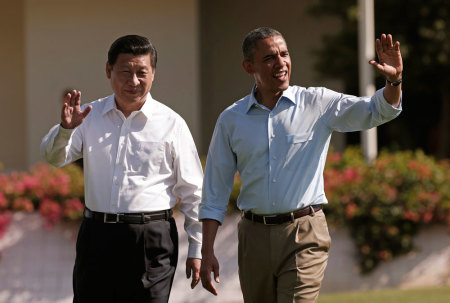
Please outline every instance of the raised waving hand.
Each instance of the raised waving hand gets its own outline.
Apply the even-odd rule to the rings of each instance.
[[[372,59],[369,63],[373,66],[390,81],[393,82],[400,80],[402,76],[403,66],[402,58],[400,50],[400,42],[396,41],[394,44],[393,39],[391,34],[386,35],[382,33],[380,39],[376,39],[376,50],[378,58],[378,62]]]
[[[64,102],[61,113],[61,126],[66,129],[73,129],[80,125],[84,120],[91,110],[93,106],[89,106],[84,109],[84,111],[81,110],[81,92],[79,91],[73,90],[72,93],[68,93],[64,98]]]

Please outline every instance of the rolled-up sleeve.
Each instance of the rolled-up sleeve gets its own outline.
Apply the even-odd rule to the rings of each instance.
[[[227,131],[225,126],[225,122],[222,114],[218,120],[212,137],[208,153],[205,172],[205,177],[203,183],[203,189],[202,200],[200,207],[199,219],[213,219],[217,221],[221,224],[226,214],[229,198],[234,182],[234,176],[236,172],[236,157],[231,148]]]
[[[347,132],[365,130],[378,126],[395,118],[400,114],[402,110],[401,105],[397,108],[388,103],[383,94],[384,88],[379,90],[371,97],[359,97],[338,93],[324,88],[321,93],[322,99],[323,117],[325,118],[325,122],[331,129],[342,132]]]
[[[65,129],[59,124],[52,127],[47,135],[42,138],[40,149],[41,155],[48,163],[57,167],[61,167],[70,163],[82,157],[82,142],[79,130],[79,128],[71,129]]]

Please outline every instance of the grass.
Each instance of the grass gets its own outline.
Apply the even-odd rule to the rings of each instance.
[[[354,292],[320,295],[317,303],[381,303],[424,303],[422,302],[431,303],[450,303],[450,286],[446,286],[444,287],[432,288],[408,290],[391,289],[385,290],[368,291]]]

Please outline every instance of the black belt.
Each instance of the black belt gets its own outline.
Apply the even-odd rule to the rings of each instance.
[[[292,223],[296,219],[308,215],[312,213],[312,208],[315,212],[322,209],[322,205],[313,205],[302,209],[287,213],[271,215],[259,215],[255,214],[250,211],[243,212],[245,218],[254,222],[261,223],[265,225],[275,225],[280,224],[291,221]]]
[[[139,224],[143,224],[147,223],[151,221],[164,220],[169,220],[173,213],[171,209],[160,211],[151,212],[133,213],[118,213],[120,214],[98,212],[92,211],[85,207],[84,213],[84,217],[88,219],[105,223],[116,223]]]

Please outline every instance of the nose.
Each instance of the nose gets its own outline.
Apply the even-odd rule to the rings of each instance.
[[[131,76],[130,80],[133,85],[136,86],[139,84],[139,80],[136,73],[132,73],[134,74],[131,74]]]
[[[284,66],[286,63],[284,57],[283,58],[280,54],[279,56],[278,54],[277,59],[276,61],[277,65]]]

